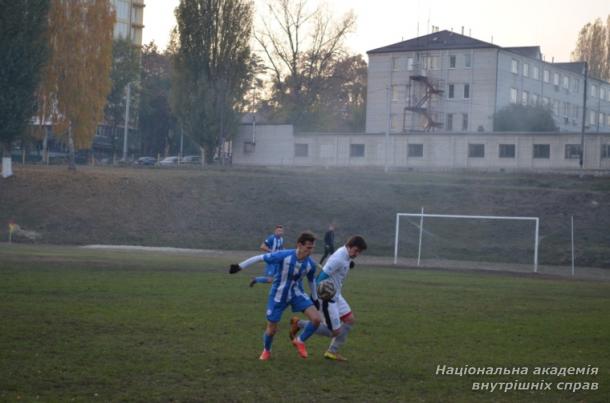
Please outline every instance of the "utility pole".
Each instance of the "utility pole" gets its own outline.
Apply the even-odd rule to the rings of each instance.
[[[581,170],[584,166],[584,140],[585,128],[586,116],[587,94],[587,86],[588,68],[588,64],[585,60],[584,69],[584,84],[583,107],[582,121],[581,130],[581,141],[580,156],[579,163]]]
[[[131,82],[127,84],[126,107],[125,119],[124,126],[123,152],[122,162],[127,162],[128,144],[128,130],[129,120],[130,104],[131,86]]]
[[[384,172],[388,172],[389,168],[388,163],[389,154],[388,156],[389,137],[391,126],[391,88],[389,85],[386,89],[387,106],[388,110],[387,123],[385,137],[385,155]]]

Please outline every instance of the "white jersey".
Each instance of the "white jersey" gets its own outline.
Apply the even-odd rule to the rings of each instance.
[[[349,271],[350,259],[347,248],[342,246],[333,253],[327,261],[322,270],[326,273],[333,282],[335,286],[337,295],[340,295],[342,286]]]

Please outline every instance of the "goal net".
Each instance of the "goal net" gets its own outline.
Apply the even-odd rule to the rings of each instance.
[[[423,210],[419,213],[397,213],[396,219],[394,257],[394,264],[397,264],[399,259],[408,259],[412,262],[416,259],[418,267],[423,261],[452,262],[479,262],[484,269],[486,263],[497,263],[499,267],[513,264],[532,265],[534,273],[538,271],[539,217],[534,217],[428,214]]]

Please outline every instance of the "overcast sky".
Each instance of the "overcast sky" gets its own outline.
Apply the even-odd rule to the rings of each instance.
[[[415,37],[419,34],[423,35],[429,32],[430,26],[435,25],[442,29],[452,29],[459,34],[463,25],[465,34],[481,40],[493,43],[503,47],[540,45],[546,61],[568,61],[581,27],[599,17],[604,21],[610,13],[610,0],[583,0],[577,1],[557,0],[406,0],[333,0],[327,2],[329,10],[339,16],[351,9],[358,16],[356,29],[347,42],[352,51],[364,54],[369,50]],[[145,0],[143,39],[146,44],[153,39],[162,49],[166,46],[171,28],[175,25],[174,9],[180,0]],[[259,9],[264,0],[255,0]]]

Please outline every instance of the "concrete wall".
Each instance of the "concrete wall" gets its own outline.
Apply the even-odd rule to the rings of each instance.
[[[252,152],[243,152],[252,140],[252,127],[244,124],[233,142],[233,163],[238,165],[348,167],[384,167],[387,161],[388,167],[424,169],[541,170],[570,170],[579,168],[579,158],[565,158],[566,145],[580,145],[581,138],[580,133],[425,133],[391,134],[386,148],[386,136],[382,134],[348,133],[294,133],[290,125],[256,127],[256,143]],[[602,147],[610,148],[610,133],[588,133],[585,137],[585,169],[610,170],[610,158],[602,158]],[[514,158],[501,158],[498,152],[501,144],[514,146]],[[548,145],[549,158],[534,158],[534,145]],[[469,157],[469,145],[483,145],[484,157]],[[423,152],[421,156],[408,155],[409,143]],[[363,149],[363,155],[352,154]]]

